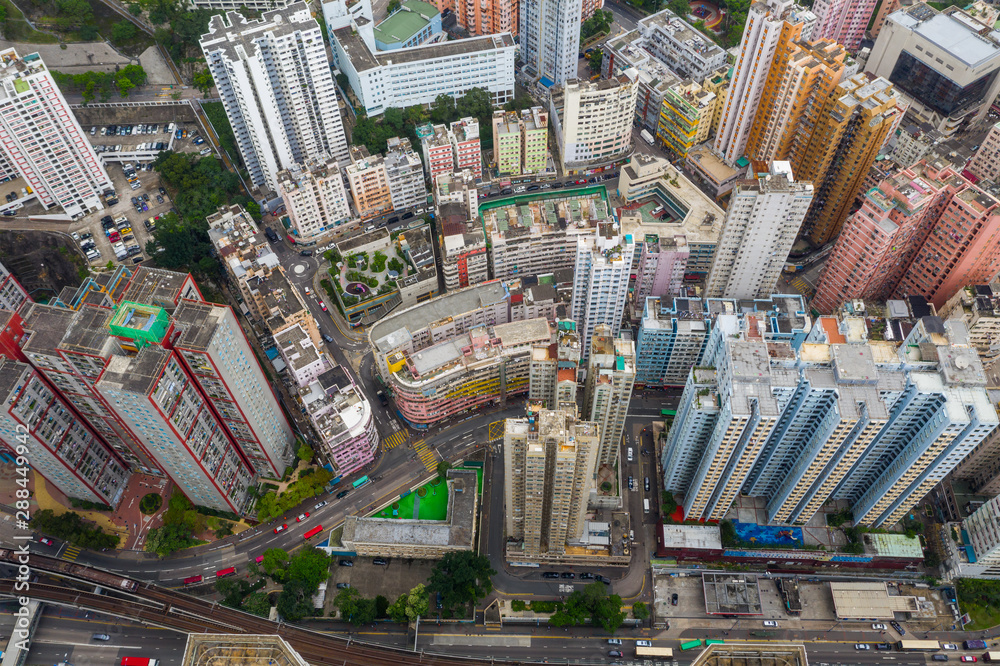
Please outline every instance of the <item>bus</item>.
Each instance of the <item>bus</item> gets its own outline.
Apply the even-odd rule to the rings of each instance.
[[[680,651],[685,651],[694,649],[698,648],[702,646],[702,642],[699,638],[694,640],[682,643],[679,647]]]
[[[352,487],[356,489],[365,485],[371,481],[367,475],[360,478],[353,482]]]
[[[121,661],[121,666],[157,666],[158,662],[156,659],[143,658],[137,657],[123,657]]]
[[[320,533],[323,529],[321,525],[319,525],[309,530],[309,531],[304,534],[303,539],[307,540],[316,535]]]
[[[902,640],[896,643],[896,648],[901,651],[912,651],[935,652],[941,649],[940,643],[935,640]]]
[[[669,659],[673,657],[673,650],[670,648],[636,646],[635,651],[635,657],[663,657]]]
[[[670,409],[661,409],[661,416],[664,417],[672,417],[676,416],[676,410]]]
[[[203,578],[201,575],[196,575],[185,578],[183,581],[183,585],[189,585],[198,583],[202,582]]]
[[[236,573],[236,567],[229,567],[224,569],[218,570],[216,573],[217,578],[221,578],[237,574]]]
[[[967,650],[971,650],[986,649],[987,645],[985,641],[976,639],[971,640],[967,640],[963,641],[963,647]]]
[[[988,651],[982,655],[982,660],[985,662],[1000,662],[1000,651]]]
[[[706,647],[711,645],[720,644],[725,644],[725,640],[721,639],[709,639],[705,641],[705,643]]]

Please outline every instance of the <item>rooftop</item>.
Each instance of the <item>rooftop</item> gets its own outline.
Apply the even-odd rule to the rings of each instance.
[[[257,40],[266,35],[287,36],[303,30],[318,29],[318,23],[311,16],[306,2],[294,2],[282,8],[264,12],[258,20],[249,20],[237,11],[230,11],[212,16],[208,26],[208,33],[201,37],[202,48],[207,52],[223,51],[228,59],[235,61],[243,59],[241,53],[254,58],[258,51]]]
[[[227,314],[229,308],[209,303],[200,303],[185,299],[174,313],[174,319],[176,327],[180,334],[174,341],[175,346],[198,351],[205,351],[210,344],[221,321]]]
[[[858,619],[893,620],[896,612],[914,613],[919,611],[917,599],[911,596],[890,595],[888,588],[884,582],[830,582],[829,585],[833,598],[836,615],[839,619]]]
[[[163,368],[171,356],[172,352],[161,347],[153,345],[146,345],[141,348],[135,356],[113,356],[108,364],[107,369],[102,375],[97,385],[113,390],[117,390],[144,395],[148,395],[159,381]]]
[[[984,31],[983,26],[960,10],[949,12],[937,12],[924,3],[918,3],[910,7],[904,8],[891,15],[890,19],[914,31],[913,32],[939,47],[971,68],[977,67],[1000,55],[1000,33],[996,30]]]
[[[272,635],[222,634],[200,634],[194,633],[188,635],[182,666],[308,666],[307,662],[281,637]]]
[[[747,573],[704,573],[702,577],[706,608],[706,613],[711,614],[740,615],[762,615],[762,609],[759,588],[756,575]]]
[[[190,277],[189,274],[144,266],[140,266],[135,273],[124,294],[123,299],[132,302],[158,306],[172,310],[180,299],[188,294],[182,292]]]
[[[170,324],[169,318],[164,309],[159,307],[124,301],[116,308],[114,316],[108,324],[110,332],[117,337],[123,337],[128,338],[138,343],[158,343],[162,341]]]
[[[399,9],[373,28],[376,41],[386,44],[408,41],[428,25],[431,18],[440,13],[434,5],[420,0],[405,0]]]
[[[25,331],[32,331],[22,348],[26,354],[37,353],[48,355],[54,354],[74,320],[76,313],[72,310],[39,304],[32,303],[20,312],[25,321]]]

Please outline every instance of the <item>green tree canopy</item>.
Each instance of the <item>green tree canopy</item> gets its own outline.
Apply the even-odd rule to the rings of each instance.
[[[134,38],[139,32],[137,27],[130,21],[126,20],[121,20],[112,25],[110,36],[111,41],[118,45],[123,44]]]
[[[497,573],[490,565],[488,558],[469,551],[448,552],[435,566],[431,574],[428,587],[430,591],[442,593],[442,606],[449,611],[457,607],[470,603],[475,604],[493,590],[491,577]]]
[[[300,581],[309,589],[315,592],[321,582],[327,580],[331,558],[325,552],[312,547],[306,547],[296,552],[289,562],[287,575],[289,581]]]
[[[289,554],[284,549],[278,548],[271,548],[264,551],[262,564],[263,572],[277,582],[281,583],[288,579],[288,570],[290,559]]]
[[[425,584],[419,584],[406,593],[399,596],[396,601],[386,609],[389,617],[398,622],[414,622],[418,616],[426,616],[429,608],[429,596]]]

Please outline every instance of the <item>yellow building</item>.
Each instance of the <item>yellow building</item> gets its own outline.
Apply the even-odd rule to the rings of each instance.
[[[706,91],[701,84],[690,80],[685,80],[668,88],[661,107],[657,135],[665,144],[681,157],[685,157],[689,149],[707,140],[711,133],[716,110],[719,105],[717,95],[713,92]]]
[[[716,105],[712,116],[710,133],[714,136],[717,132],[731,81],[733,70],[732,66],[726,65],[706,77],[702,83],[703,90],[714,93],[717,99]]]
[[[814,42],[793,42],[773,61],[750,132],[746,154],[752,159],[768,162],[778,160],[798,161],[812,131],[819,111],[839,83],[845,70],[846,51],[840,45],[830,40],[822,40]]]
[[[353,201],[358,215],[363,218],[370,218],[392,210],[392,201],[385,164],[382,155],[370,156],[365,146],[355,146],[350,148],[351,164],[345,169]]]

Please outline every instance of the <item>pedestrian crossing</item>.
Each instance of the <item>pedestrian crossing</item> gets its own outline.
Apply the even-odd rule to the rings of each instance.
[[[812,292],[812,286],[801,277],[796,277],[789,283],[801,294],[808,294]]]
[[[421,439],[413,443],[413,447],[416,452],[418,457],[428,471],[436,471],[437,459],[435,453],[427,447],[424,440]]]
[[[383,448],[387,450],[401,445],[406,442],[407,435],[405,431],[396,431],[388,437],[383,439]]]
[[[75,546],[67,545],[61,556],[61,558],[66,560],[73,561],[77,558],[82,549]]]

